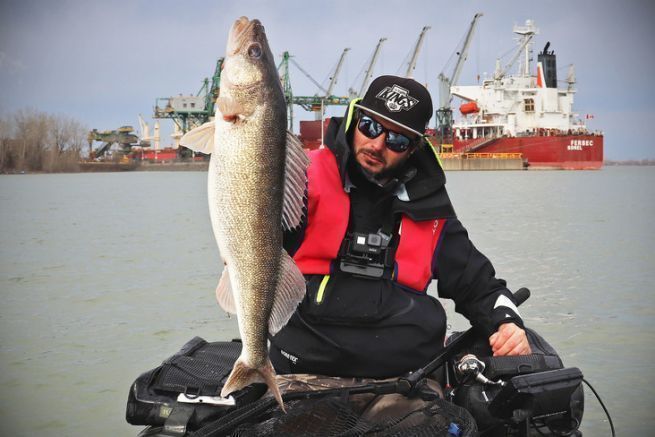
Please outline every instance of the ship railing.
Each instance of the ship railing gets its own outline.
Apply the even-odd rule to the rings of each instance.
[[[532,137],[537,136],[541,137],[562,136],[571,136],[594,135],[596,132],[589,131],[586,127],[577,125],[572,125],[570,129],[564,130],[565,129],[549,128],[538,128],[531,131],[520,132],[516,133],[515,137]]]
[[[439,155],[441,159],[507,159],[522,159],[522,153],[442,153]]]

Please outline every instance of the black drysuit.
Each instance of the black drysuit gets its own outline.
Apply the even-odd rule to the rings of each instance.
[[[391,279],[391,272],[386,271],[382,278],[365,278],[341,271],[338,258],[333,264],[332,273],[318,300],[317,295],[324,275],[307,275],[307,294],[286,326],[271,339],[271,359],[278,373],[313,373],[333,376],[382,378],[400,375],[422,367],[442,349],[446,328],[446,314],[439,301],[421,290],[410,290]],[[445,187],[445,175],[429,145],[424,145],[411,156],[402,170],[395,178],[383,186],[372,183],[361,173],[351,154],[350,140],[353,128],[346,130],[344,118],[332,118],[324,142],[335,156],[343,185],[350,197],[349,232],[374,233],[389,223],[396,230],[402,213],[416,221],[446,219],[441,241],[431,260],[433,278],[438,281],[439,297],[454,299],[456,311],[464,315],[483,335],[490,336],[501,323],[512,322],[524,326],[520,316],[506,306],[494,307],[500,294],[514,300],[503,279],[496,279],[494,268],[488,259],[473,246],[465,229],[456,217]],[[292,256],[303,241],[306,218],[301,227],[285,235],[285,247]],[[399,185],[403,185],[409,201],[397,199]],[[390,250],[398,243],[398,235],[393,235]]]

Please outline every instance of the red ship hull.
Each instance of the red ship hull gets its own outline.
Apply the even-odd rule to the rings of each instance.
[[[567,135],[512,137],[505,137],[488,140],[477,139],[461,140],[455,139],[453,145],[453,152],[458,153],[521,153],[529,168],[542,169],[591,170],[602,168],[603,159],[603,135]]]

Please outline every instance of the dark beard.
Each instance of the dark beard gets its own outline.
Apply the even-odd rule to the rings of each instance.
[[[365,169],[362,166],[358,165],[357,166],[364,177],[371,182],[375,184],[380,186],[384,185],[384,182],[392,177],[395,169],[386,169],[376,174],[374,174]]]
[[[384,185],[385,179],[391,178],[396,170],[395,168],[384,169],[378,173],[373,173],[367,170],[359,164],[356,160],[356,156],[354,156],[353,160],[360,173],[370,182],[380,186]],[[360,154],[364,154],[363,150]]]
[[[397,181],[398,176],[402,174],[405,169],[406,161],[404,161],[395,166],[390,168],[386,168],[378,173],[373,173],[367,170],[363,167],[354,159],[352,161],[353,166],[357,169],[357,173],[363,176],[369,182],[380,187],[387,187],[396,184],[392,181]]]

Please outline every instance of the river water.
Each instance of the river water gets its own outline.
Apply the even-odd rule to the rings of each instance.
[[[229,318],[216,307],[213,294],[220,271],[219,255],[211,233],[206,200],[206,173],[197,172],[125,173],[0,176],[0,389],[0,436],[134,436],[139,430],[125,423],[124,412],[129,386],[140,373],[154,367],[196,334],[214,342],[237,337],[236,318]],[[655,356],[654,304],[655,260],[655,167],[609,167],[598,172],[448,172],[448,188],[455,206],[474,243],[493,261],[499,277],[506,278],[511,289],[528,286],[533,297],[520,309],[527,323],[541,333],[561,354],[566,365],[579,367],[600,393],[614,419],[618,435],[652,435],[650,422],[655,404],[652,363]],[[587,389],[583,433],[593,436],[609,435],[609,427],[600,406]],[[458,330],[467,326],[464,320],[453,315],[451,323]],[[454,305],[445,303],[450,315]]]

